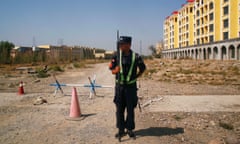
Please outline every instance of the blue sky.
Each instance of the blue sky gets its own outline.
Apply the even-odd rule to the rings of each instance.
[[[81,45],[106,49],[110,50],[114,50],[116,46],[116,31],[120,29],[120,35],[129,35],[133,37],[133,49],[138,52],[140,40],[142,41],[143,52],[146,54],[149,53],[147,47],[151,45],[155,45],[156,42],[161,40],[163,36],[163,22],[166,16],[170,15],[172,11],[179,9],[186,0],[1,0],[0,9],[1,9],[0,18],[0,40],[6,40],[12,42],[16,45],[32,46],[34,36],[36,45],[48,44],[57,45],[60,39],[62,39],[64,45]]]

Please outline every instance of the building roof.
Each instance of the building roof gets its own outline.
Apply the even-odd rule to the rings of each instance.
[[[178,14],[178,11],[174,11],[173,10],[172,15]]]
[[[36,47],[40,48],[45,49],[50,49],[51,45],[40,45]]]

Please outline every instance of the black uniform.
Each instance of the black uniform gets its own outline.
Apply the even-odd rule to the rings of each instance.
[[[142,73],[143,73],[146,68],[146,67],[141,57],[137,54],[135,54],[135,59],[131,75],[129,80],[133,82],[131,83],[130,83],[126,81],[121,82],[121,83],[117,81],[120,76],[120,73],[116,74],[116,80],[115,93],[114,102],[116,105],[116,109],[117,109],[116,113],[117,123],[117,128],[119,128],[119,132],[124,132],[124,129],[131,130],[135,129],[134,114],[134,109],[137,105],[138,98],[137,95],[137,85],[135,80],[136,80],[138,75]],[[130,50],[130,52],[128,55],[122,54],[122,72],[125,79],[129,73],[130,68],[132,64],[133,51]],[[118,63],[117,56],[114,56],[110,64],[110,69],[113,70],[116,66],[120,66]],[[124,115],[124,113],[126,108],[127,110],[127,116],[125,120]],[[138,69],[140,70],[138,72],[137,68]]]

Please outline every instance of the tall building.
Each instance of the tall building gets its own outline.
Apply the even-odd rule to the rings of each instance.
[[[174,11],[170,16],[166,17],[164,24],[164,49],[169,49],[189,47],[189,46],[207,44],[219,41],[222,41],[237,38],[240,36],[240,0],[187,0],[178,11]]]

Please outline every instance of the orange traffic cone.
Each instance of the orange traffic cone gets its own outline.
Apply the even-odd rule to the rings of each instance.
[[[70,120],[79,120],[83,119],[81,117],[81,112],[79,103],[76,89],[77,88],[73,87],[72,92],[71,104],[70,109],[70,113],[69,118],[66,119]]]
[[[21,81],[19,85],[18,95],[23,95],[24,93],[23,82]]]

